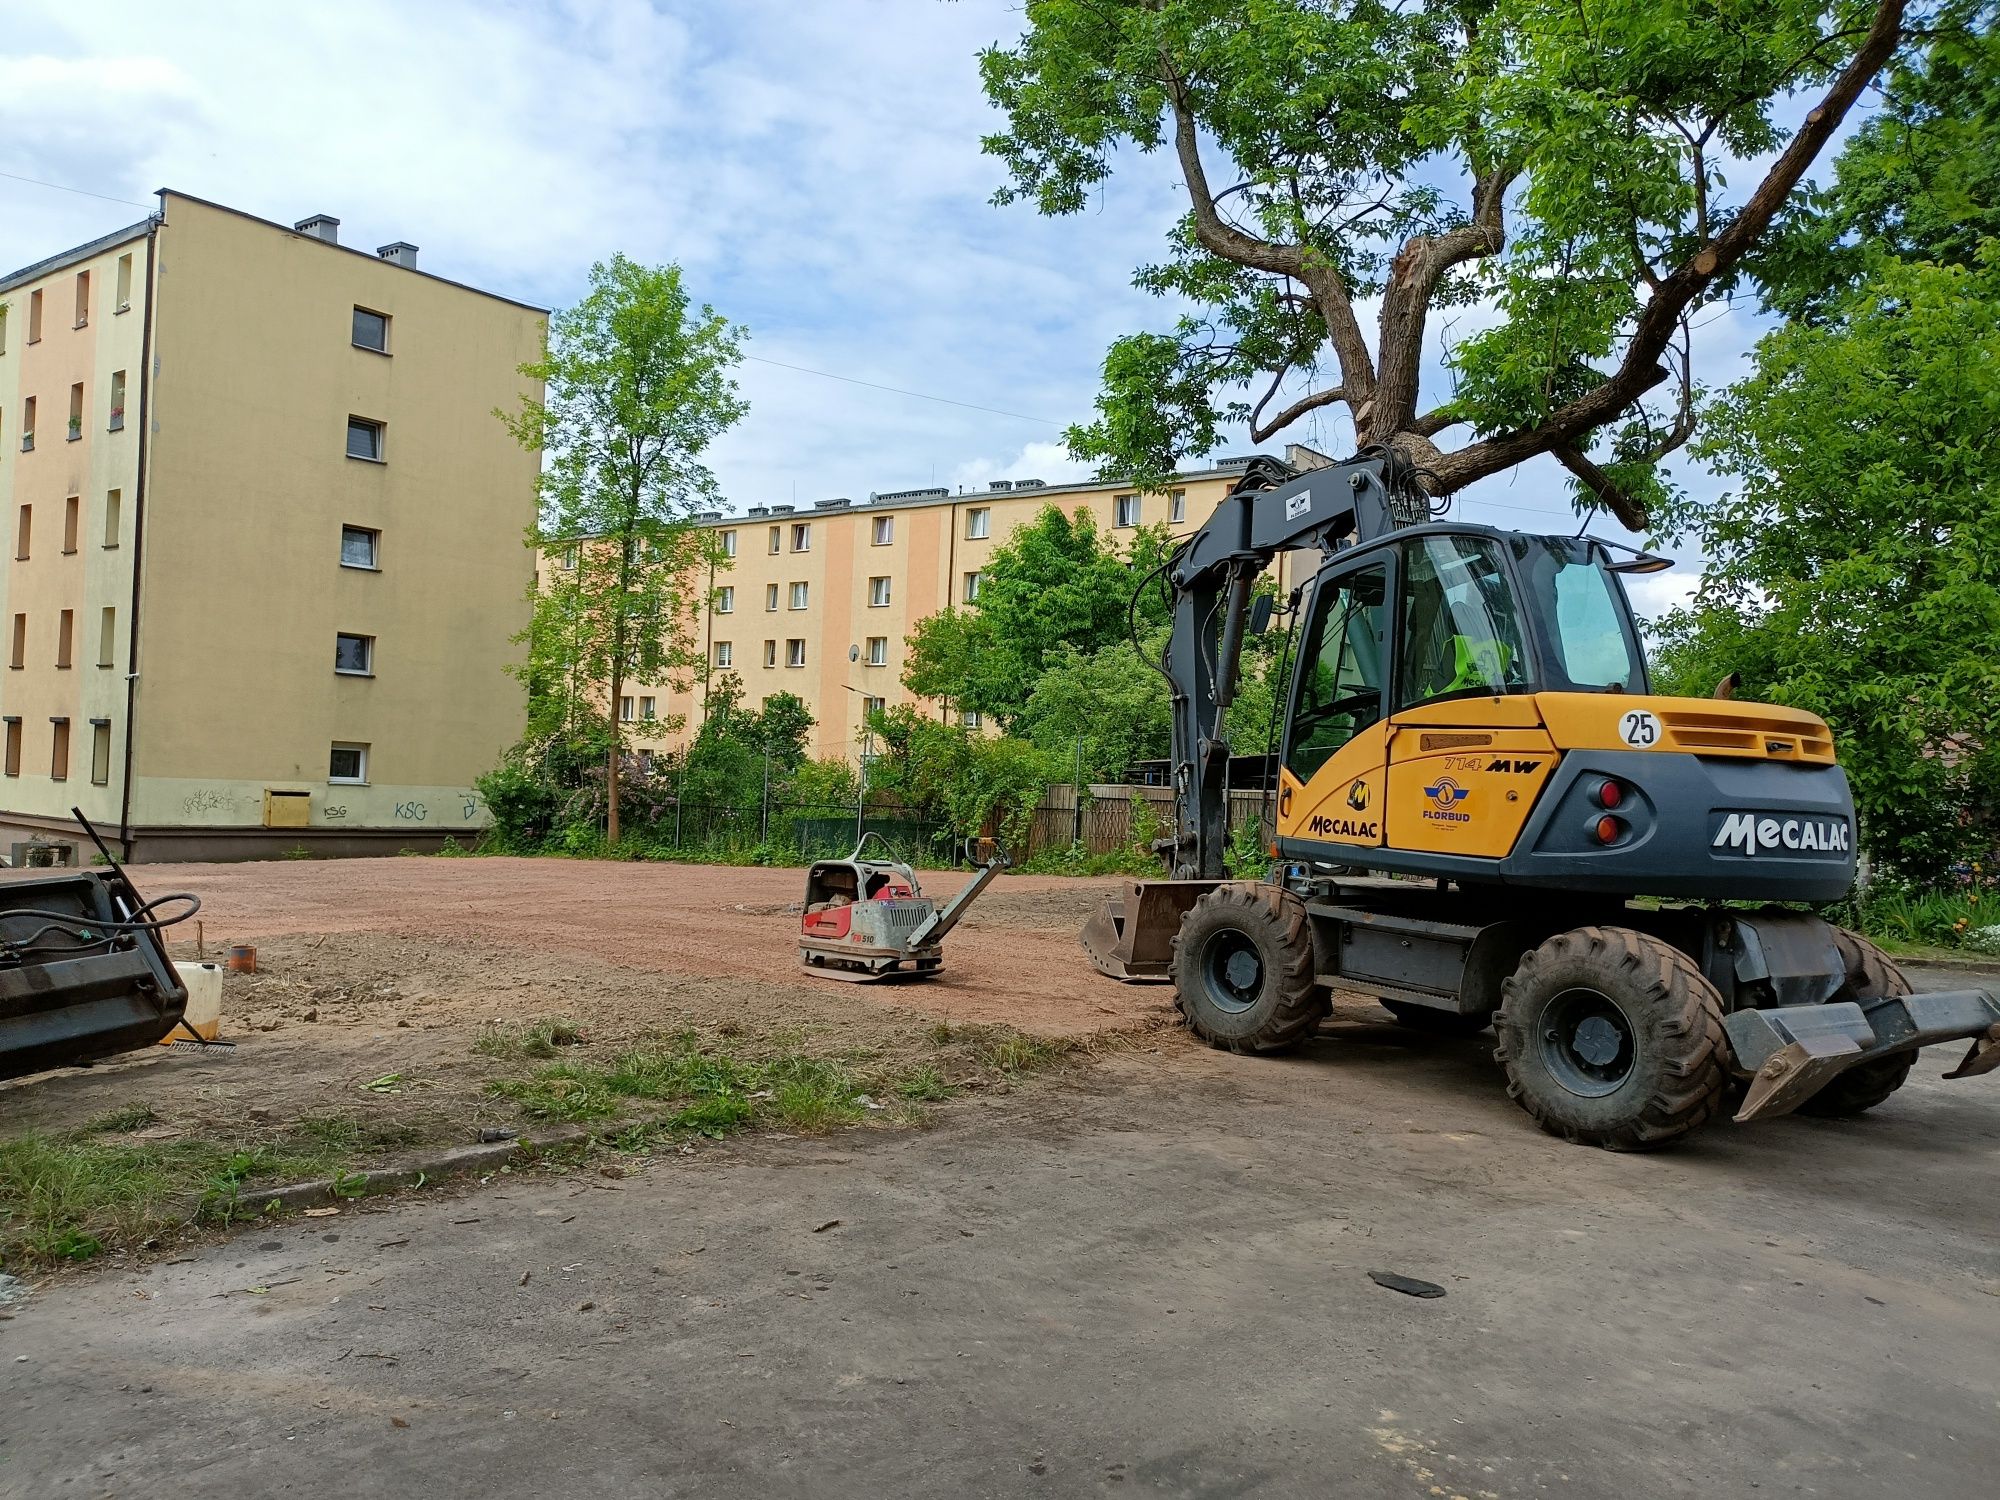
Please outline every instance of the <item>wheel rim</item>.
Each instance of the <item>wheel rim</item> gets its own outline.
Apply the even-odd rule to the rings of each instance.
[[[1262,957],[1249,935],[1235,930],[1224,930],[1212,934],[1203,948],[1201,970],[1206,997],[1217,1009],[1232,1014],[1241,1014],[1256,1004],[1263,988],[1264,968]]]
[[[1636,1061],[1636,1035],[1628,1017],[1613,999],[1594,989],[1576,988],[1557,994],[1543,1011],[1539,1031],[1540,1054],[1549,1073],[1565,1090],[1582,1097],[1601,1097],[1613,1093],[1631,1077]]]

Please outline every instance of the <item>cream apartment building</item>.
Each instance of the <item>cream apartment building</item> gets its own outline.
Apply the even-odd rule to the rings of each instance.
[[[533,563],[521,543],[535,515],[537,466],[491,414],[540,392],[517,371],[543,351],[546,312],[419,271],[416,247],[399,241],[368,253],[338,244],[338,221],[324,215],[287,227],[168,190],[149,219],[0,278],[0,520],[14,549],[0,571],[1,715],[0,840],[77,842],[76,805],[131,859],[247,857],[305,847],[324,853],[396,853],[485,825],[473,783],[520,734],[524,695],[504,669],[517,657]]]
[[[995,481],[982,491],[963,493],[937,488],[871,495],[865,503],[838,498],[803,507],[757,504],[738,517],[705,516],[729,561],[713,577],[714,603],[699,625],[708,676],[679,691],[663,683],[630,687],[619,707],[636,748],[654,754],[686,744],[699,727],[707,682],[726,672],[740,678],[748,705],[781,691],[803,698],[816,720],[811,753],[853,759],[861,753],[867,710],[917,701],[901,684],[907,638],[921,620],[950,605],[975,606],[984,569],[996,546],[1047,506],[1089,514],[1114,546],[1126,543],[1139,526],[1164,525],[1180,536],[1200,525],[1243,474],[1243,460],[1181,474],[1163,492],[1145,493],[1111,483],[1046,485],[1034,480]],[[1317,460],[1300,449],[1294,461]]]

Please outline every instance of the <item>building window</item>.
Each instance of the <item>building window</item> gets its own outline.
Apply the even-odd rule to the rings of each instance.
[[[577,546],[572,544],[564,549],[560,556],[560,567],[566,571],[575,571],[579,564],[579,550]]]
[[[18,508],[17,525],[17,544],[16,559],[25,561],[29,559],[32,527],[32,505],[23,504]]]
[[[77,545],[80,519],[80,496],[66,497],[64,511],[64,538],[62,551],[66,555],[75,553],[78,549]]]
[[[724,586],[719,589],[716,606],[716,613],[734,613],[734,597],[735,591],[733,586]]]
[[[52,743],[50,779],[57,781],[66,781],[68,777],[70,750],[70,731],[69,720],[65,717],[55,717],[51,719],[52,729]]]
[[[365,570],[379,570],[379,531],[371,528],[343,525],[341,532],[340,563],[341,567]]]
[[[31,345],[40,341],[42,336],[43,291],[38,289],[31,292],[29,302],[29,319],[27,341]]]
[[[355,347],[384,354],[388,353],[389,316],[355,305],[352,317],[352,342]]]
[[[64,608],[59,614],[58,638],[55,665],[58,669],[67,670],[73,666],[74,610]]]
[[[370,745],[363,743],[335,742],[331,745],[328,778],[329,783],[366,784]]]
[[[976,602],[983,580],[983,573],[976,571],[963,574],[963,602],[970,604]]]
[[[120,529],[122,506],[122,490],[111,489],[106,492],[104,533],[102,545],[106,548],[117,548],[120,543]]]
[[[863,701],[863,720],[886,711],[886,698],[877,696],[864,696]]]
[[[635,717],[635,700],[631,695],[621,696],[619,703],[619,717],[622,722],[632,722]]]
[[[962,713],[961,720],[963,727],[976,730],[982,726],[982,716],[978,711],[968,710]]]
[[[90,779],[94,785],[107,785],[109,780],[111,752],[111,726],[109,720],[92,720],[92,738]]]
[[[767,639],[764,643],[764,656],[763,663],[766,668],[775,668],[777,661],[777,641]]]
[[[810,551],[811,541],[811,528],[809,523],[793,523],[791,527],[791,552],[801,553]]]
[[[782,551],[782,528],[778,526],[770,526],[768,536],[768,553],[775,555]]]
[[[0,355],[6,354],[9,308],[4,305],[0,305]]]
[[[5,732],[4,773],[7,777],[18,777],[20,773],[22,749],[22,720],[17,716],[9,716],[4,720]]]
[[[88,270],[78,271],[75,280],[75,296],[74,327],[80,329],[88,326],[90,303],[91,274]]]
[[[791,668],[803,668],[806,664],[806,640],[797,638],[786,641],[786,665]]]
[[[128,252],[120,257],[116,263],[115,302],[114,313],[123,313],[130,310],[133,267],[133,255]]]
[[[35,434],[37,414],[37,398],[31,396],[24,399],[23,414],[23,427],[21,443],[22,451],[32,451],[35,444]]]
[[[337,674],[372,676],[374,637],[358,634],[336,633],[336,670]]]
[[[353,416],[348,418],[346,451],[347,457],[373,462],[384,462],[384,423]]]
[[[737,555],[737,533],[735,529],[720,532],[720,543],[722,555],[726,558],[734,559]]]
[[[766,611],[776,611],[779,606],[779,585],[775,583],[769,583],[766,589]]]
[[[1186,492],[1182,490],[1176,490],[1170,493],[1170,511],[1169,518],[1170,524],[1183,524],[1186,519]]]
[[[869,584],[869,607],[885,607],[891,603],[891,579],[886,576],[870,577]]]
[[[13,617],[10,668],[17,670],[24,669],[25,663],[27,628],[27,614],[17,612]]]
[[[878,516],[872,519],[872,545],[890,545],[893,541],[893,526],[894,518],[890,516]]]
[[[127,393],[127,372],[123,370],[113,371],[111,382],[111,401],[108,420],[108,430],[115,431],[122,430],[125,425],[125,413]]]
[[[84,385],[80,382],[72,385],[70,391],[67,436],[67,441],[79,441],[82,436],[84,405]]]
[[[793,610],[802,610],[808,608],[809,592],[808,582],[800,581],[790,583],[789,596],[789,608]]]
[[[714,643],[714,665],[719,668],[727,668],[733,666],[733,642],[719,641]]]
[[[640,701],[640,717],[642,721],[653,721],[657,716],[655,696],[641,696]]]
[[[975,540],[989,538],[991,512],[989,507],[976,507],[968,510],[966,514],[966,538]]]
[[[867,639],[866,664],[870,666],[885,666],[887,662],[887,646],[888,642],[886,637],[876,636]]]
[[[97,665],[101,668],[109,668],[115,665],[116,625],[116,607],[106,606],[101,609],[100,620],[100,641]]]
[[[1131,528],[1139,525],[1140,507],[1140,497],[1135,494],[1114,497],[1113,524],[1114,528]]]

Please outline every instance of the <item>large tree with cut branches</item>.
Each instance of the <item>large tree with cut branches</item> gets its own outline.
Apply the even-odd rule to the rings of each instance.
[[[1008,125],[985,142],[1011,175],[998,200],[1028,199],[1045,215],[1081,212],[1127,150],[1170,150],[1189,204],[1163,262],[1139,270],[1138,285],[1193,306],[1172,331],[1119,338],[1106,356],[1098,419],[1069,432],[1073,452],[1139,484],[1161,484],[1183,457],[1212,450],[1238,421],[1261,443],[1316,410],[1345,408],[1358,445],[1391,446],[1428,471],[1439,495],[1549,453],[1574,476],[1580,500],[1602,504],[1637,531],[1659,490],[1658,463],[1692,436],[1697,396],[1689,355],[1692,323],[1721,295],[1906,32],[1906,0],[1411,0],[1027,0],[1025,35],[982,56],[984,84]],[[1460,308],[1476,329],[1448,347],[1449,390],[1422,390],[1427,330],[1441,309]]]

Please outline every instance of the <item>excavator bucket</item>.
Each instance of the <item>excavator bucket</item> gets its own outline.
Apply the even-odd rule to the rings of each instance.
[[[1213,880],[1134,880],[1105,902],[1083,927],[1081,941],[1096,969],[1112,978],[1128,982],[1168,980],[1174,939],[1186,914],[1200,897],[1224,882]]]
[[[183,1017],[188,996],[144,907],[121,869],[86,871],[0,881],[0,1079],[78,1064],[151,1045],[173,1030]]]

